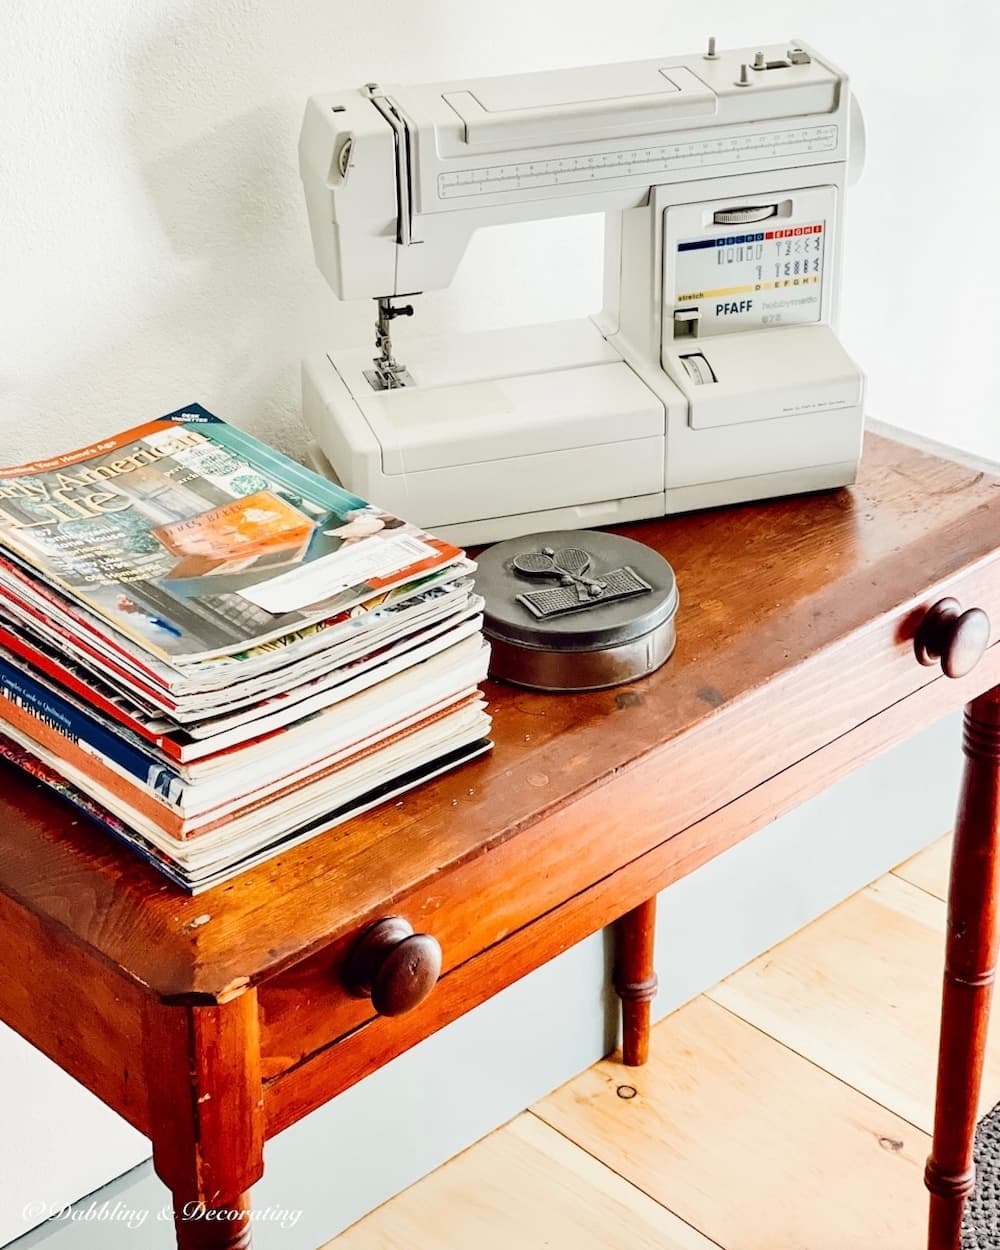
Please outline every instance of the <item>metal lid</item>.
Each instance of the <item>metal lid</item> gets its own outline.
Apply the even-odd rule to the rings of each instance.
[[[673,569],[658,552],[634,540],[601,531],[550,531],[501,542],[485,550],[477,559],[476,587],[486,600],[484,631],[487,637],[529,648],[575,652],[589,652],[620,646],[649,633],[675,616],[679,600]]]

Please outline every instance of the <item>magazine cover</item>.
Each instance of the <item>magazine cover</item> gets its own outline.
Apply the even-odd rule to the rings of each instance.
[[[247,649],[345,610],[377,593],[459,560],[462,551],[367,503],[194,405],[83,449],[43,461],[0,470],[0,546],[152,654],[168,661],[194,661]]]

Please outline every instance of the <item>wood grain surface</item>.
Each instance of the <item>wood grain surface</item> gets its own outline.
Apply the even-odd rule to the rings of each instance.
[[[953,841],[951,835],[937,840],[924,850],[913,856],[894,870],[894,874],[940,899],[946,902]]]
[[[930,1194],[928,1250],[960,1250],[963,1205],[975,1188],[974,1142],[1000,938],[1000,687],[973,700],[965,710],[963,740],[965,765],[954,833],[947,911],[947,932],[932,1154],[927,1163],[925,1178]]]
[[[178,1250],[249,1250],[252,1234],[249,1190],[263,1173],[264,1128],[259,1060],[258,1014],[253,990],[221,1006],[167,1007],[150,998],[146,1004],[144,1050],[147,1071],[154,1169],[171,1191]]]
[[[900,1230],[886,1225],[886,1196],[876,1187],[857,1188],[858,1161],[867,1152],[856,1131],[877,1123],[884,1110],[870,1099],[832,1098],[828,1103],[839,1123],[823,1123],[813,1103],[774,1090],[772,1049],[765,1044],[732,1048],[732,1071],[724,1075],[722,1097],[712,1081],[697,1079],[701,1051],[714,1063],[719,1028],[730,1037],[734,1013],[783,1048],[793,1071],[804,1061],[850,1087],[857,1078],[855,1032],[869,1041],[886,1069],[924,1043],[933,1048],[937,1011],[926,1011],[929,942],[939,964],[944,910],[940,900],[889,875],[749,964],[710,995],[738,983],[739,1001],[723,1012],[697,1014],[698,1035],[682,1012],[663,1019],[653,1031],[653,1054],[668,1051],[672,1079],[683,1085],[687,1116],[706,1130],[686,1132],[680,1194],[692,1195],[691,1206],[715,1216],[714,1194],[725,1206],[745,1198],[746,1225],[761,1219],[775,1250],[800,1250],[839,1243],[844,1247],[902,1248],[907,1235],[914,1250],[924,1244],[918,1221],[925,1203],[912,1153],[926,1137],[886,1140],[884,1150],[909,1152],[906,1184],[891,1191],[900,1203],[914,1203]],[[504,1247],[567,1250],[588,1235],[574,1220],[593,1225],[603,1250],[629,1250],[644,1245],[645,1229],[603,1202],[610,1182],[625,1205],[644,1216],[650,1197],[612,1169],[618,1160],[634,1160],[669,1177],[679,1151],[668,1120],[655,1124],[661,1105],[669,1118],[670,1101],[656,1099],[636,1116],[629,1093],[648,1100],[647,1072],[632,1073],[607,1062],[600,1069],[618,1078],[605,1101],[602,1084],[581,1078],[373,1212],[327,1248],[336,1250],[465,1250],[496,1229]],[[724,1098],[732,1082],[747,1086],[747,1119],[773,1125],[776,1099],[785,1118],[774,1133],[761,1132],[763,1157],[728,1146],[734,1134],[746,1141],[747,1125],[728,1123],[737,1106]],[[795,1189],[802,1175],[815,1204],[811,1230],[796,1240],[803,1221],[802,1203],[786,1200],[769,1168],[785,1164],[784,1137],[807,1145],[784,1178]],[[891,1080],[882,1085],[887,1111],[905,1120],[912,1093],[908,1082]],[[547,1138],[533,1131],[533,1115],[552,1116],[552,1106],[559,1106],[558,1166],[550,1155]],[[810,1028],[806,1026],[817,998],[830,994],[838,1003]],[[940,863],[952,840],[945,837],[915,859]],[[591,1087],[601,1088],[600,1135],[595,1137]],[[773,1204],[765,1208],[752,1186],[762,1174]],[[735,1248],[691,1230],[696,1246]],[[588,1163],[581,1192],[574,1183],[580,1157]],[[731,1175],[719,1167],[720,1137],[733,1170]],[[866,955],[877,951],[881,971],[872,977]],[[746,1232],[733,1216],[737,1247],[746,1245]],[[934,879],[939,887],[947,883],[947,863]],[[841,1211],[844,1188],[848,1191],[849,1215]]]
[[[539,878],[534,857],[515,855],[523,841],[512,841],[491,852],[501,898],[518,898],[530,889],[542,893],[579,875],[595,874],[587,888],[563,894],[564,901],[530,924],[521,927],[442,979],[432,996],[414,1012],[397,1020],[373,1018],[339,1038],[321,1029],[337,1017],[336,988],[327,974],[321,982],[284,974],[262,985],[258,994],[270,1004],[261,1023],[268,1135],[281,1130],[435,1031],[649,897],[669,883],[683,877],[779,815],[813,796],[839,777],[898,742],[976,692],[978,682],[1000,683],[1000,647],[993,647],[982,662],[982,672],[954,682],[933,682],[901,701],[610,874],[598,879],[599,841],[583,838],[595,862],[576,856],[548,857],[544,879]],[[627,814],[637,818],[638,803],[625,814],[598,809],[591,815],[596,825],[616,846],[627,845],[631,831]],[[656,795],[648,794],[642,798],[654,820]],[[278,996],[267,994],[275,982],[288,987]],[[313,974],[321,971],[322,959],[309,961]],[[483,861],[475,861],[454,874],[460,877]],[[443,907],[444,920],[453,909]]]
[[[143,1013],[149,997],[128,978],[94,962],[80,946],[65,942],[40,919],[0,894],[0,948],[3,952],[0,976],[0,1018],[141,1132],[150,1134],[150,1111],[143,1057]]]
[[[711,999],[799,1053],[926,1132],[932,1129],[938,1029],[944,956],[945,906],[940,900],[892,875],[869,887],[708,992]],[[1000,1100],[1000,1046],[996,1042],[988,1049],[981,1111],[987,1111]]]
[[[929,1142],[925,1134],[718,1005],[698,998],[655,1029],[649,1064],[630,1070],[605,1060],[533,1108],[543,1120],[726,1250],[843,1250],[847,1247],[877,1247],[881,1250],[914,1250],[922,1244],[927,1203],[922,1184],[923,1161]],[[625,1099],[618,1091],[624,1085],[637,1091]]]
[[[108,964],[169,1001],[223,1001],[392,910],[396,899],[431,886],[445,873],[534,830],[539,844],[602,861],[607,872],[620,866],[595,811],[613,811],[627,822],[630,803],[645,800],[624,856],[636,858],[919,688],[945,679],[914,661],[911,639],[928,606],[946,593],[984,608],[1000,623],[1000,493],[996,479],[883,439],[870,437],[857,488],[638,524],[627,532],[664,552],[675,567],[682,594],[677,650],[665,669],[631,688],[566,697],[489,687],[498,744],[492,757],[318,838],[196,899],[187,898],[85,821],[71,822],[65,805],[5,768],[0,813],[6,833],[0,848],[0,891]]]
[[[622,1058],[626,1066],[642,1066],[648,1059],[651,1007],[658,989],[658,980],[655,968],[656,894],[621,916],[617,923],[615,963],[613,981],[615,990],[622,1003]]]
[[[524,1250],[718,1250],[713,1243],[536,1118],[526,1113],[439,1169],[414,1189],[403,1193],[329,1243],[330,1250]]]

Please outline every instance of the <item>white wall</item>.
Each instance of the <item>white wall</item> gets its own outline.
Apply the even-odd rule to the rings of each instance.
[[[301,447],[296,366],[303,352],[369,338],[370,307],[340,307],[314,271],[296,167],[296,132],[307,93],[371,80],[432,79],[630,58],[698,49],[709,30],[730,45],[802,36],[850,70],[868,121],[870,162],[850,204],[844,338],[870,374],[870,411],[885,419],[1000,459],[1000,424],[993,419],[989,368],[997,332],[1000,246],[991,235],[1000,212],[1000,182],[993,166],[1000,107],[996,76],[1000,10],[993,0],[801,3],[790,0],[685,4],[638,0],[613,5],[577,0],[289,0],[90,0],[85,4],[8,0],[0,9],[0,247],[0,425],[4,463],[65,448],[131,420],[148,417],[195,399],[292,451]],[[490,233],[475,243],[454,291],[421,299],[411,331],[580,314],[599,304],[599,222],[580,219]]]
[[[870,410],[883,419],[1000,460],[1000,437],[989,369],[996,351],[1000,247],[991,237],[1000,216],[1000,190],[993,164],[1000,113],[995,75],[1000,16],[993,1],[803,4],[787,0],[686,4],[639,0],[611,5],[567,0],[89,0],[85,3],[4,0],[0,19],[0,463],[58,452],[194,399],[295,453],[304,443],[298,419],[297,360],[306,352],[369,339],[371,308],[339,306],[314,270],[296,167],[296,136],[304,99],[310,92],[358,84],[499,73],[693,50],[712,32],[728,45],[803,37],[851,71],[869,126],[869,167],[849,206],[849,250],[842,333],[870,375]],[[600,221],[587,218],[494,232],[475,241],[453,291],[426,296],[399,334],[577,315],[599,304]],[[5,1109],[0,1241],[14,1233],[16,1202],[27,1177],[46,1178],[48,1201],[71,1197],[145,1152],[145,1143],[26,1056],[18,1039],[0,1032],[0,1095]],[[553,1068],[568,1076],[575,1060],[568,1050]],[[728,950],[731,957],[753,953],[749,941]],[[29,1121],[41,1128],[14,1148]],[[517,1106],[517,1087],[510,1086],[503,1105]]]

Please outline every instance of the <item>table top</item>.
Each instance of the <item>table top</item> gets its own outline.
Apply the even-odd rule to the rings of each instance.
[[[203,895],[191,899],[40,785],[6,765],[0,767],[0,892],[129,977],[166,997],[223,998],[277,971],[390,907],[394,898],[591,796],[696,729],[715,725],[722,734],[762,691],[786,689],[794,696],[786,714],[802,726],[765,764],[775,773],[846,730],[831,714],[829,727],[787,679],[819,657],[830,657],[852,635],[1000,550],[1000,479],[869,433],[859,483],[853,488],[637,523],[620,531],[661,550],[676,570],[681,596],[675,654],[662,670],[630,686],[586,694],[548,695],[487,684],[497,746],[490,756],[299,846]],[[717,806],[748,788],[739,767],[726,768],[719,777]],[[679,811],[664,837],[708,811],[702,798],[698,810]],[[760,752],[768,750],[763,719]]]

